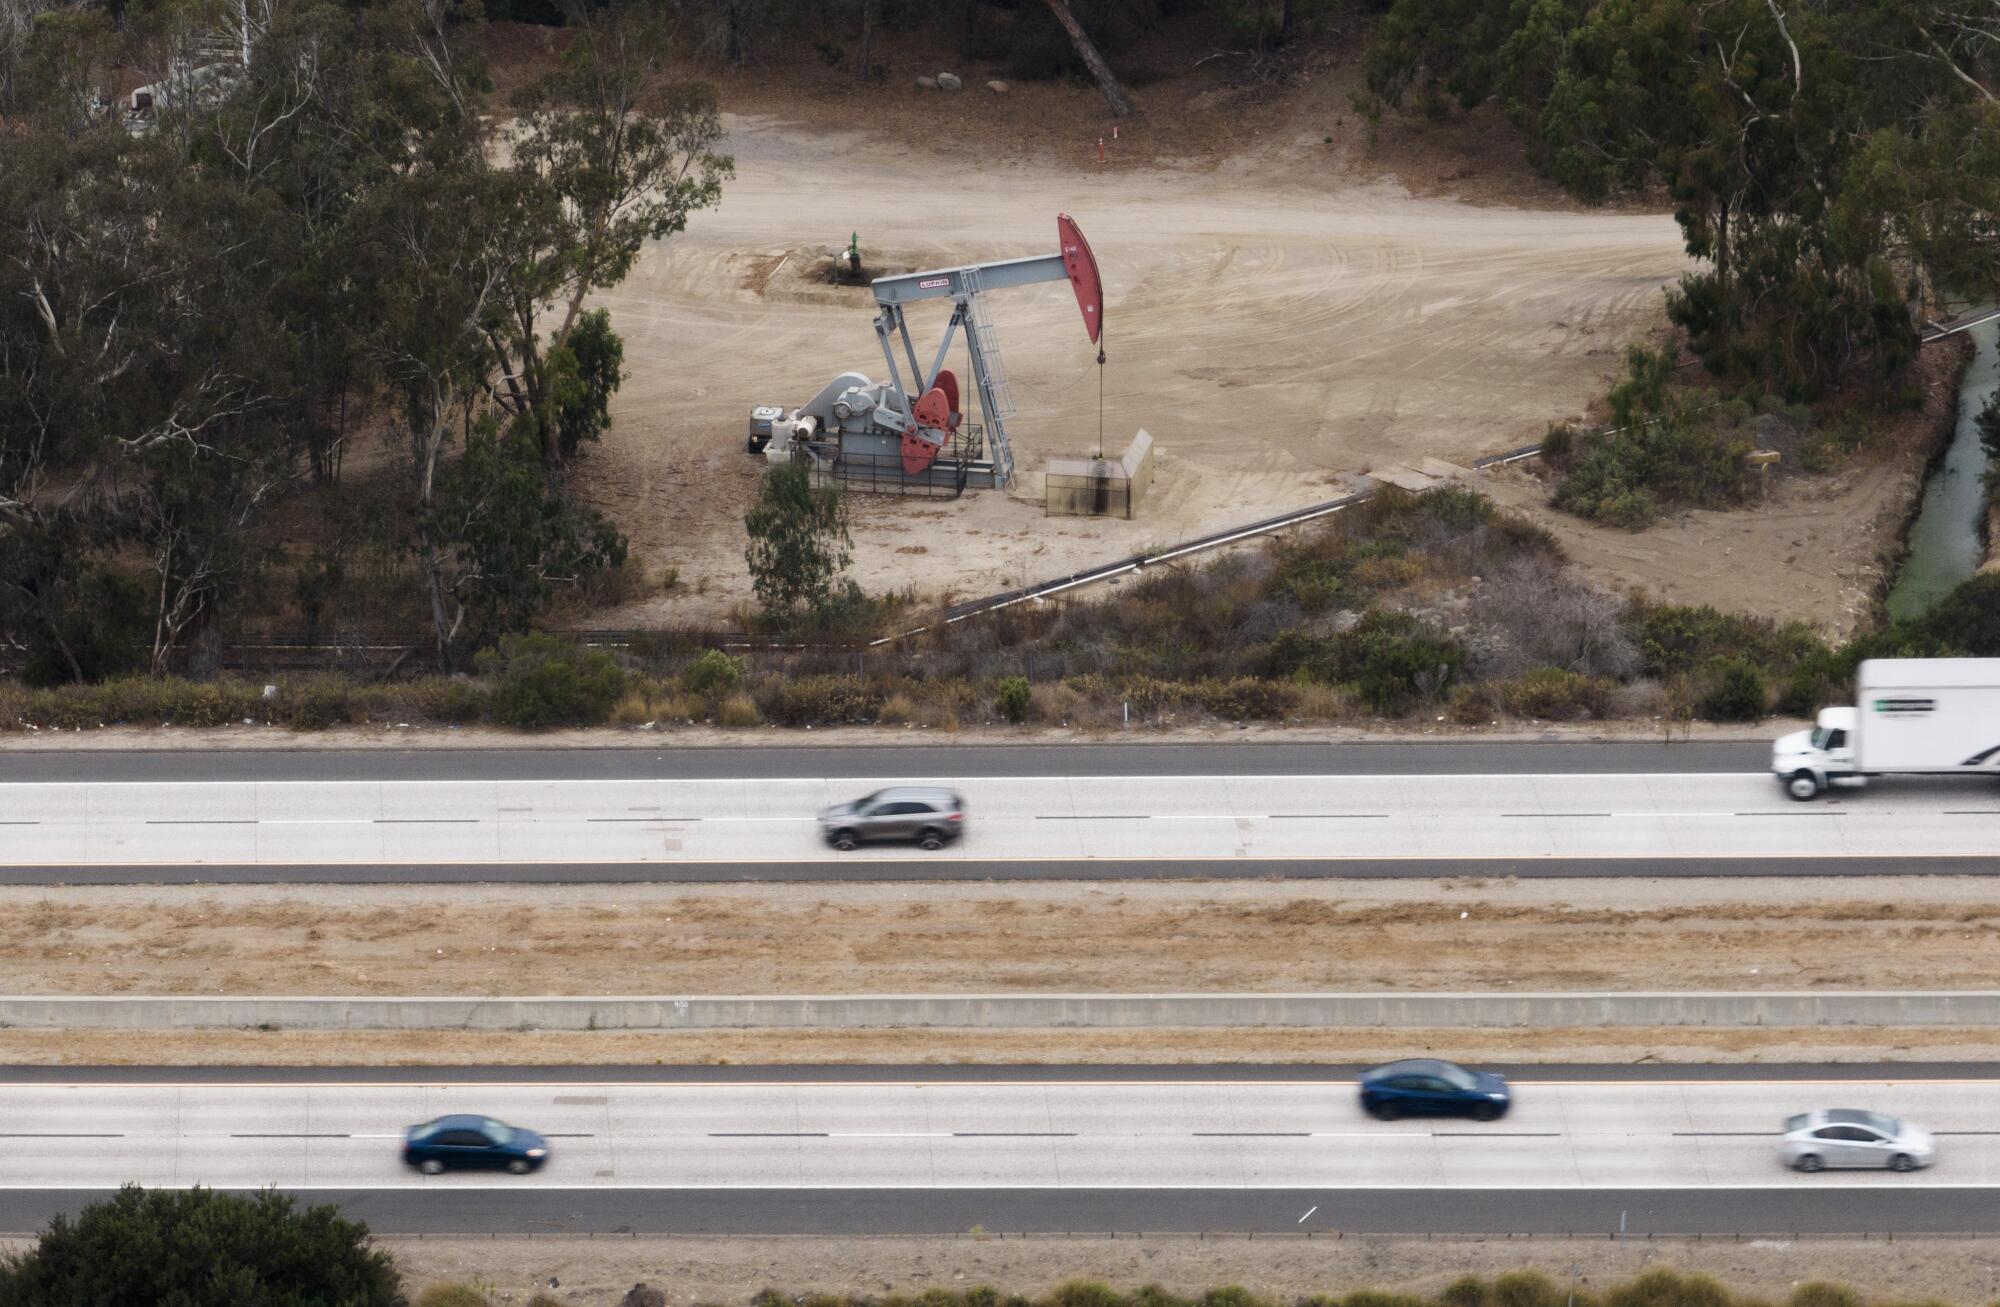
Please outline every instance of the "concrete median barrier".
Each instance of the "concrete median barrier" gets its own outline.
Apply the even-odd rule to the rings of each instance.
[[[651,1030],[974,1028],[982,1029],[1293,1028],[1646,1028],[2000,1027],[2000,991],[1850,992],[1091,994],[610,997],[368,997],[0,996],[0,1028],[159,1030],[201,1029],[590,1031]]]

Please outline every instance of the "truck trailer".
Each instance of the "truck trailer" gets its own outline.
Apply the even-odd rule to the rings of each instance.
[[[2000,778],[2000,658],[1870,659],[1858,665],[1856,705],[1822,709],[1814,729],[1785,735],[1773,744],[1772,771],[1794,799],[1808,801],[1834,784],[1861,785],[1870,777],[1892,775],[1969,775]]]

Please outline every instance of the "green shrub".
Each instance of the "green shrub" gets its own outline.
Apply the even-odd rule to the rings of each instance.
[[[1800,717],[1814,717],[1820,708],[1846,701],[1850,692],[1853,668],[1841,655],[1830,651],[1801,661],[1784,676],[1776,707],[1783,714]]]
[[[1289,717],[1298,700],[1297,688],[1286,683],[1265,678],[1239,677],[1227,681],[1211,680],[1199,683],[1195,690],[1205,710],[1216,717],[1233,721],[1262,720],[1282,720]]]
[[[321,675],[281,684],[277,696],[265,706],[271,720],[295,730],[306,731],[322,730],[347,721],[352,683],[338,676]]]
[[[1629,426],[1594,437],[1569,463],[1551,498],[1556,507],[1594,521],[1636,531],[1653,522],[1664,503],[1711,507],[1739,502],[1748,486],[1750,473],[1744,459],[1753,447],[1748,439],[1705,425],[1694,414],[1679,412],[1660,414],[1638,410]]]
[[[1057,1286],[1049,1295],[1049,1307],[1124,1307],[1123,1296],[1107,1284],[1094,1281],[1069,1281]]]
[[[1769,696],[1765,675],[1756,665],[1742,658],[1724,660],[1715,670],[1713,683],[1701,701],[1701,711],[1709,720],[1746,722],[1760,720],[1767,711]]]
[[[2000,573],[1987,573],[1970,579],[1949,593],[1918,621],[1920,631],[1940,653],[1952,656],[1981,657],[2000,657]]]
[[[1554,721],[1588,720],[1608,715],[1617,684],[1608,678],[1586,676],[1560,668],[1546,666],[1533,669],[1499,688],[1501,700],[1511,712],[1523,716]]]
[[[625,675],[606,651],[580,648],[573,640],[545,633],[505,636],[495,648],[480,651],[475,662],[481,673],[494,682],[490,692],[491,713],[498,722],[536,731],[559,726],[601,726],[625,690]]]
[[[1558,1307],[1566,1302],[1567,1296],[1556,1284],[1540,1273],[1531,1271],[1518,1271],[1501,1275],[1494,1280],[1490,1300],[1492,1307]]]
[[[744,670],[741,661],[718,650],[709,649],[703,652],[682,674],[682,683],[687,692],[712,700],[718,700],[734,693],[743,684]]]
[[[1828,648],[1817,632],[1803,622],[1779,624],[1767,619],[1722,612],[1711,606],[1662,605],[1636,600],[1626,615],[1626,625],[1645,660],[1647,674],[1661,677],[1692,671],[1719,658],[1743,657],[1779,675],[1802,662],[1828,654]]]
[[[300,1207],[293,1198],[267,1190],[243,1196],[204,1189],[147,1191],[129,1183],[112,1196],[86,1205],[73,1217],[57,1215],[31,1247],[0,1264],[0,1303],[23,1304],[341,1303],[346,1307],[401,1307],[406,1302],[390,1254],[372,1246],[366,1225],[345,1219],[333,1206]]]
[[[1400,612],[1371,611],[1353,629],[1332,637],[1311,637],[1284,631],[1272,644],[1266,663],[1274,674],[1348,686],[1377,713],[1398,716],[1422,699],[1442,694],[1463,670],[1464,652],[1444,632],[1415,616]]]
[[[447,677],[432,677],[410,683],[410,695],[419,715],[430,721],[448,724],[464,724],[479,721],[488,711],[488,695],[484,688],[467,678]]]
[[[1322,612],[1338,603],[1346,592],[1346,580],[1341,570],[1332,560],[1305,554],[1293,553],[1282,558],[1274,582],[1274,588],[1279,594],[1290,598],[1308,613]]]
[[[1788,1307],[1863,1307],[1863,1300],[1859,1294],[1846,1286],[1817,1281],[1798,1286],[1788,1298]]]
[[[1009,723],[1020,724],[1027,720],[1032,701],[1032,691],[1027,678],[1018,676],[1010,676],[1001,679],[998,684],[995,705],[1000,716]]]
[[[1187,687],[1181,683],[1148,677],[1133,677],[1119,687],[1118,698],[1121,705],[1129,706],[1132,716],[1145,719],[1156,718],[1183,705],[1188,695]]]
[[[1734,1300],[1731,1294],[1713,1279],[1702,1275],[1678,1273],[1664,1267],[1657,1267],[1641,1274],[1637,1279],[1611,1289],[1605,1296],[1606,1307],[1730,1307]]]
[[[781,726],[797,726],[870,722],[878,715],[883,700],[880,693],[858,677],[843,675],[820,675],[777,680],[766,692],[759,705],[765,717]]]
[[[425,1289],[414,1301],[414,1307],[492,1307],[492,1300],[483,1292],[474,1286],[460,1283],[433,1285]]]

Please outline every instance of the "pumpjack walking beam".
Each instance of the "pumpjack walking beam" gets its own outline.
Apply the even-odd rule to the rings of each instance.
[[[903,462],[913,476],[929,464],[957,421],[957,382],[943,366],[957,332],[963,327],[974,382],[979,398],[997,485],[1011,485],[1014,462],[1003,419],[1014,410],[996,339],[979,300],[988,291],[1062,280],[1070,280],[1091,342],[1099,341],[1103,316],[1102,281],[1092,252],[1072,218],[1058,215],[1058,253],[879,278],[871,284],[878,309],[875,326],[894,390],[907,399],[913,390],[918,399],[903,408],[913,419],[902,435]],[[928,369],[919,360],[903,310],[906,304],[935,299],[952,299],[954,312]],[[905,389],[895,347],[900,342],[913,385]]]

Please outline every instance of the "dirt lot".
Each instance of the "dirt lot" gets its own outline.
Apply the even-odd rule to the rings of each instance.
[[[2000,1296],[2000,1241],[1988,1239],[1842,1240],[1755,1240],[1738,1243],[1519,1239],[1204,1239],[1152,1236],[1142,1239],[741,1238],[385,1240],[412,1285],[483,1278],[518,1303],[556,1278],[558,1301],[610,1306],[634,1284],[643,1280],[669,1291],[669,1303],[743,1304],[760,1289],[774,1286],[788,1293],[835,1291],[864,1296],[989,1284],[1030,1294],[1076,1278],[1130,1286],[1155,1284],[1190,1295],[1218,1285],[1238,1285],[1280,1301],[1368,1289],[1437,1293],[1463,1275],[1493,1276],[1527,1268],[1598,1291],[1658,1266],[1713,1276],[1736,1291],[1780,1300],[1808,1280],[1846,1282],[1871,1299],[1981,1304]]]
[[[1723,880],[1474,880],[1152,883],[752,885],[681,888],[653,885],[0,889],[0,993],[520,994],[1330,990],[1419,987],[1435,989],[2000,988],[2000,894],[1984,879],[1840,879],[1806,896],[1795,878]]]
[[[1110,144],[1108,166],[1093,164],[1102,114],[1087,96],[1065,86],[923,98],[905,82],[867,96],[770,92],[769,85],[724,81],[731,150],[738,163],[719,210],[697,215],[684,234],[648,251],[627,283],[603,296],[625,338],[629,377],[614,404],[615,427],[585,467],[587,492],[615,515],[655,568],[678,567],[681,588],[630,607],[614,620],[636,622],[718,616],[746,593],[740,520],[760,466],[743,454],[742,433],[751,406],[801,403],[842,370],[881,374],[865,289],[836,290],[799,274],[857,231],[865,259],[883,267],[916,268],[1051,252],[1056,213],[1078,218],[1103,266],[1107,289],[1104,441],[1116,453],[1140,426],[1158,443],[1151,500],[1135,522],[1043,518],[1039,471],[1048,455],[1088,453],[1097,442],[1098,370],[1067,286],[1032,287],[991,297],[991,308],[1019,409],[1010,426],[1023,475],[1015,497],[988,492],[948,505],[865,502],[860,508],[853,576],[870,590],[913,588],[924,595],[981,593],[1331,497],[1347,475],[1431,456],[1460,462],[1525,441],[1602,392],[1624,343],[1650,329],[1659,317],[1658,289],[1684,266],[1678,234],[1666,214],[1468,204],[1450,194],[1414,194],[1391,169],[1412,160],[1420,190],[1431,193],[1441,160],[1421,142],[1384,159],[1369,147],[1344,92],[1356,83],[1352,64],[1337,62],[1301,88],[1246,101],[1182,84],[1154,92],[1156,103],[1207,101]],[[1490,198],[1477,160],[1463,160],[1445,184]],[[912,313],[922,339],[942,331],[941,312]]]
[[[976,74],[956,97],[911,88],[930,53],[893,50],[890,85],[865,89],[803,57],[780,79],[749,73],[721,78],[738,172],[720,207],[644,256],[631,279],[604,297],[625,336],[629,377],[613,408],[617,424],[583,471],[585,491],[619,520],[656,576],[677,568],[679,585],[595,621],[636,624],[719,620],[747,596],[740,521],[761,469],[740,444],[752,404],[798,405],[842,370],[882,374],[866,291],[821,284],[813,269],[854,232],[870,264],[895,271],[1047,252],[1057,210],[1074,214],[1094,244],[1108,288],[1102,443],[1115,454],[1140,426],[1156,437],[1156,482],[1136,521],[1044,518],[1040,499],[1043,460],[1098,447],[1099,375],[1067,287],[1030,287],[990,300],[1019,411],[1010,424],[1022,474],[1014,496],[978,492],[950,505],[859,499],[853,576],[867,589],[963,599],[1332,497],[1362,474],[1435,458],[1458,464],[1535,439],[1551,420],[1585,417],[1617,371],[1623,348],[1660,328],[1660,290],[1687,267],[1666,207],[1584,210],[1532,176],[1497,109],[1441,125],[1394,117],[1373,133],[1352,114],[1360,30],[1284,84],[1245,87],[1189,71],[1200,49],[1140,52],[1165,78],[1142,94],[1148,114],[1095,154],[1110,125],[1092,92],[1065,85],[1018,85],[996,97]],[[1600,583],[1814,622],[1845,635],[1865,611],[1909,509],[1927,445],[1892,432],[1841,474],[1782,487],[1764,512],[1686,515],[1642,536],[1586,526],[1544,508],[1545,490],[1518,476],[1479,479],[1504,501],[1548,522]],[[1949,350],[1926,384],[1949,408]],[[914,313],[922,339],[942,329],[941,312]]]

